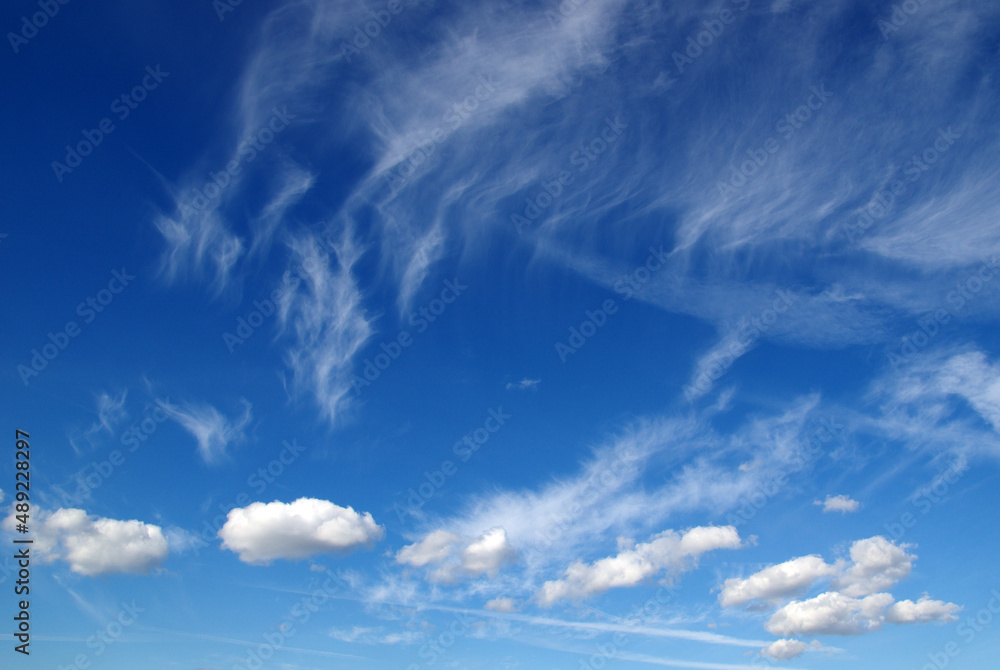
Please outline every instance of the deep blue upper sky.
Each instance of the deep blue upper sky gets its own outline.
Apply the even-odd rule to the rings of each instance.
[[[993,512],[1000,452],[1000,257],[997,122],[1000,9],[987,2],[640,2],[377,2],[62,4],[16,2],[4,11],[6,104],[0,106],[7,152],[0,250],[7,299],[2,424],[31,434],[32,645],[23,659],[6,629],[4,653],[27,667],[176,668],[677,668],[989,668],[1000,651],[992,622],[1000,607]],[[0,463],[2,505],[15,504],[14,457]],[[12,558],[0,566],[5,611],[14,612]],[[17,535],[10,506],[4,542]]]

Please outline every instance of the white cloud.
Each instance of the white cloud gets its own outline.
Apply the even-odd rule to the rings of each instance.
[[[762,651],[762,655],[769,657],[776,660],[788,660],[799,656],[811,646],[801,640],[785,639],[779,639],[771,644]]]
[[[876,593],[860,599],[835,592],[826,592],[807,600],[790,602],[776,612],[764,627],[772,634],[782,636],[809,635],[854,635],[880,629],[884,620],[886,610],[893,602],[893,596],[887,593]]]
[[[129,416],[124,406],[127,395],[127,390],[122,392],[118,398],[106,392],[101,392],[97,398],[97,407],[98,421],[82,432],[80,430],[70,437],[70,444],[79,455],[81,451],[76,442],[80,436],[93,446],[95,437],[102,432],[112,435],[116,427]]]
[[[332,425],[351,402],[351,365],[355,355],[372,334],[372,327],[364,312],[361,292],[352,270],[364,251],[356,243],[349,229],[345,229],[339,243],[330,244],[337,267],[330,267],[331,258],[324,249],[324,242],[316,236],[307,235],[294,239],[290,245],[294,259],[303,270],[304,277],[295,287],[286,287],[279,301],[279,319],[283,329],[291,328],[295,339],[287,350],[285,359],[292,372],[292,383],[297,390],[311,392],[323,417]]]
[[[588,565],[582,562],[575,562],[567,568],[562,579],[545,582],[536,595],[541,605],[547,607],[562,599],[577,600],[615,588],[635,586],[663,570],[678,574],[697,564],[697,559],[706,552],[718,549],[734,549],[742,546],[737,530],[733,526],[719,527],[694,527],[681,535],[671,529],[657,535],[650,541],[625,549],[615,556],[605,558]]]
[[[506,597],[492,599],[485,603],[484,609],[500,613],[510,613],[517,612],[519,608],[516,601],[512,598]]]
[[[408,631],[393,633],[385,633],[381,627],[376,628],[355,626],[348,629],[334,629],[329,632],[330,636],[340,641],[370,645],[382,645],[413,644],[424,637],[421,633],[414,631]]]
[[[793,559],[783,563],[766,568],[745,579],[734,578],[726,580],[719,598],[720,604],[724,607],[738,606],[753,600],[771,600],[791,596],[805,591],[819,579],[832,576],[837,572],[835,566],[827,564],[820,556],[811,555]]]
[[[841,560],[831,566],[817,556],[800,557],[765,569],[745,579],[729,579],[725,581],[719,600],[723,606],[734,606],[754,601],[776,605],[777,601],[806,591],[822,578],[834,576],[829,590],[810,598],[788,602],[775,611],[764,627],[777,636],[821,635],[855,635],[880,629],[885,622],[901,624],[952,620],[960,607],[955,604],[932,600],[926,595],[916,602],[905,600],[896,603],[893,596],[885,591],[910,574],[915,556],[905,551],[910,545],[899,545],[880,536],[870,538],[856,541],[850,547],[851,562]],[[800,646],[781,643],[772,650],[779,654],[795,652]]]
[[[375,523],[370,513],[359,513],[350,507],[341,507],[329,501],[307,498],[300,498],[290,503],[274,502],[269,503],[255,502],[243,508],[236,508],[230,511],[226,522],[217,534],[223,541],[223,547],[237,553],[241,561],[252,564],[267,564],[276,559],[303,559],[317,554],[346,552],[359,547],[369,546],[384,536],[384,529]]]
[[[404,547],[397,552],[396,557],[397,562],[417,567],[421,567],[431,564],[441,563],[450,557],[455,548],[461,541],[461,536],[441,530],[437,530],[430,533],[421,541]]]
[[[931,599],[925,593],[918,601],[904,600],[895,603],[887,610],[886,621],[899,624],[936,622],[941,623],[957,620],[956,612],[961,611],[961,607],[955,604]]]
[[[251,404],[244,399],[240,399],[244,406],[243,414],[235,420],[228,419],[213,407],[207,404],[175,406],[163,401],[158,401],[158,404],[164,412],[194,436],[198,444],[198,451],[205,463],[216,464],[226,457],[229,444],[242,442],[245,438],[243,430],[252,419]]]
[[[537,379],[524,378],[517,383],[507,383],[505,387],[508,390],[525,390],[537,387],[541,380]]]
[[[852,499],[846,495],[831,495],[827,496],[825,500],[821,501],[814,501],[814,504],[823,506],[823,513],[834,512],[840,512],[845,513],[854,512],[860,509],[861,503]]]
[[[847,596],[860,597],[888,589],[910,574],[913,562],[917,557],[906,552],[906,548],[913,545],[898,545],[881,536],[876,536],[871,538],[855,541],[850,548],[850,555],[853,563],[839,578],[834,581],[833,588]]]
[[[397,563],[420,567],[434,565],[439,566],[429,574],[430,580],[440,582],[453,582],[464,576],[473,576],[486,575],[492,578],[496,577],[500,569],[515,557],[516,552],[509,542],[506,531],[501,527],[496,527],[484,533],[476,539],[469,541],[458,535],[441,530],[432,531],[421,541],[404,547],[396,553]]]
[[[87,576],[119,573],[144,574],[160,566],[169,554],[169,545],[160,527],[135,520],[119,520],[88,515],[82,509],[62,508],[51,513],[36,511],[31,526],[34,540],[33,549],[37,557],[44,562],[59,560],[67,562],[73,572]],[[13,531],[17,522],[13,513],[4,520],[4,528]]]

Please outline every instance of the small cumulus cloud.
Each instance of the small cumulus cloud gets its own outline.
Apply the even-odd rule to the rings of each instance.
[[[357,548],[370,546],[384,536],[384,529],[375,523],[370,512],[359,513],[350,507],[342,507],[328,501],[309,498],[300,498],[290,503],[274,502],[269,503],[255,502],[243,508],[236,508],[229,512],[227,520],[218,533],[224,548],[237,553],[241,561],[251,564],[266,565],[277,559],[297,560],[320,554],[343,553]]]
[[[846,495],[828,495],[824,501],[814,501],[814,505],[822,505],[824,513],[834,512],[849,513],[857,511],[861,508],[862,504]]]

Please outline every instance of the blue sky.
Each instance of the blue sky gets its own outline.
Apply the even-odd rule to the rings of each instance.
[[[1000,575],[994,517],[1000,449],[1000,259],[997,120],[999,8],[988,2],[649,2],[626,0],[463,3],[434,2],[84,3],[15,2],[6,12],[5,194],[0,253],[7,292],[3,425],[31,434],[31,657],[16,654],[10,629],[0,633],[17,667],[246,669],[425,668],[989,668],[999,654]],[[16,538],[14,455],[0,463],[4,543]],[[16,611],[12,550],[0,567],[5,613]]]

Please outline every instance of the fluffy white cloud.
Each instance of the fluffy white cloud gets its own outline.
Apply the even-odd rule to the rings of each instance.
[[[926,594],[916,601],[904,600],[897,602],[890,607],[886,614],[886,621],[899,624],[937,622],[942,623],[958,619],[955,613],[963,608],[954,604],[936,600],[931,600]]]
[[[545,582],[536,595],[542,606],[550,606],[561,599],[579,599],[604,592],[612,588],[633,586],[665,569],[678,573],[683,571],[703,554],[709,551],[726,548],[731,549],[740,548],[741,542],[737,531],[734,526],[718,527],[694,527],[681,535],[671,529],[656,536],[649,542],[636,545],[614,556],[601,559],[589,565],[582,562],[575,562],[567,568],[562,579]]]
[[[484,605],[484,609],[501,613],[512,613],[518,611],[518,607],[516,601],[511,598],[496,598],[489,601]]]
[[[160,408],[171,418],[176,421],[195,438],[198,444],[198,451],[203,460],[209,464],[217,463],[225,457],[228,445],[240,442],[245,438],[243,430],[252,419],[251,404],[243,399],[244,412],[237,420],[230,420],[213,407],[207,404],[195,405],[175,406],[163,401],[158,401]]]
[[[854,512],[860,509],[861,503],[852,499],[846,495],[828,495],[824,501],[814,501],[814,504],[823,506],[823,513],[834,512],[838,512],[845,513]]]
[[[169,553],[169,545],[160,527],[135,520],[120,520],[90,516],[82,509],[64,508],[51,513],[40,511],[35,514],[32,527],[35,555],[44,562],[64,559],[74,573],[89,576],[117,573],[144,574],[163,563]],[[13,513],[4,520],[4,528],[12,531],[17,523]]]
[[[300,498],[288,504],[277,501],[269,503],[254,502],[246,507],[231,510],[218,535],[223,541],[223,547],[237,553],[241,561],[252,564],[267,564],[276,559],[300,559],[321,553],[345,552],[363,546],[369,546],[384,536],[384,529],[375,523],[370,513],[359,513],[350,507],[341,507],[329,501],[309,498]]]
[[[893,602],[893,596],[887,593],[878,593],[859,599],[835,592],[827,592],[807,600],[790,602],[775,613],[764,627],[771,633],[779,636],[814,635],[855,635],[881,628],[886,610]]]
[[[395,555],[398,563],[419,567],[430,565],[439,565],[430,575],[431,581],[452,582],[463,576],[476,576],[484,574],[494,578],[502,566],[513,559],[516,553],[509,541],[506,531],[501,527],[495,527],[470,542],[458,535],[441,530],[431,532],[421,541],[404,547]]]
[[[734,578],[725,580],[719,600],[723,607],[737,606],[753,600],[770,600],[791,596],[806,590],[818,579],[833,576],[837,571],[835,566],[827,564],[820,556],[811,555],[793,559],[783,563],[766,568],[745,579]]]
[[[854,635],[880,629],[885,622],[900,624],[950,621],[961,608],[955,604],[932,600],[926,594],[915,603],[909,600],[895,602],[891,594],[883,591],[909,575],[916,557],[905,550],[911,545],[898,545],[881,536],[855,541],[850,548],[851,562],[841,560],[830,566],[818,556],[800,557],[762,570],[745,579],[729,579],[725,581],[719,599],[721,606],[735,606],[754,601],[776,605],[777,601],[807,590],[821,578],[834,577],[829,590],[809,599],[790,601],[775,611],[765,626],[768,631],[778,636],[796,636],[810,634]],[[788,641],[780,640],[761,652],[774,658],[792,658],[799,646]]]
[[[911,573],[912,563],[917,557],[906,552],[906,548],[912,545],[898,545],[881,536],[877,536],[857,541],[851,545],[850,554],[853,563],[834,583],[834,589],[848,596],[857,598],[888,589]]]
[[[444,562],[454,552],[454,547],[461,542],[461,536],[442,530],[437,530],[430,533],[421,541],[404,547],[395,555],[397,562],[417,567]]]
[[[788,660],[796,657],[802,654],[810,646],[803,641],[790,639],[779,639],[762,650],[761,654],[776,660]]]

